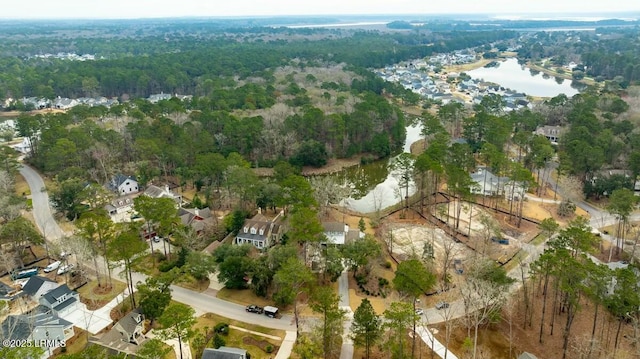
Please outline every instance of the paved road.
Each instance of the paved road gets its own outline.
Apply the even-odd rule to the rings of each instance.
[[[352,359],[354,354],[354,347],[352,339],[350,337],[350,331],[353,320],[353,312],[350,306],[350,300],[348,284],[348,269],[345,269],[342,273],[338,280],[338,289],[340,297],[339,307],[347,312],[345,323],[344,321],[343,341],[341,349],[340,359]]]
[[[296,331],[294,322],[291,316],[285,315],[278,319],[273,319],[268,317],[246,312],[243,306],[225,301],[217,298],[213,295],[193,291],[177,286],[171,286],[173,299],[193,307],[198,315],[210,312],[228,318],[258,325],[268,328],[279,329],[287,331],[286,335],[276,358],[288,358],[296,338]],[[22,165],[20,172],[27,182],[32,193],[33,213],[37,226],[48,242],[56,244],[64,237],[64,233],[55,220],[50,204],[48,194],[41,176],[33,169],[26,165]],[[143,282],[145,278],[144,274],[134,273],[133,278],[134,282]],[[123,269],[115,268],[114,275]]]
[[[27,165],[22,165],[20,172],[27,182],[30,188],[33,206],[33,215],[38,228],[45,238],[55,244],[58,244],[60,239],[64,237],[64,233],[58,225],[53,216],[48,194],[45,189],[45,185],[40,175],[32,168]]]

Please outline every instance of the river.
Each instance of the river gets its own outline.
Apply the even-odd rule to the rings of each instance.
[[[503,87],[532,96],[543,97],[554,97],[562,93],[570,97],[580,92],[575,86],[572,81],[560,78],[555,78],[537,71],[529,69],[519,64],[517,58],[512,58],[499,62],[499,67],[484,68],[480,68],[465,72],[473,78],[495,83]]]

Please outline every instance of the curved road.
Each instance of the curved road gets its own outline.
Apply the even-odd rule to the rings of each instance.
[[[32,168],[27,165],[22,165],[20,169],[20,173],[26,181],[30,189],[33,206],[32,212],[37,226],[40,231],[47,240],[55,244],[59,244],[60,239],[65,235],[53,217],[48,194],[45,189],[45,185],[41,176]]]
[[[293,318],[289,315],[284,315],[280,318],[274,319],[246,312],[244,306],[222,300],[211,295],[194,291],[177,286],[171,285],[173,300],[189,305],[195,310],[198,316],[208,312],[228,318],[258,325],[268,328],[286,330],[286,335],[275,358],[288,358],[296,338],[296,330]],[[48,193],[46,191],[44,183],[39,173],[27,165],[23,165],[20,169],[21,174],[27,182],[31,190],[33,206],[33,214],[38,228],[48,241],[58,244],[65,234],[56,222],[50,205]],[[143,274],[133,273],[133,280],[143,282],[146,278]]]

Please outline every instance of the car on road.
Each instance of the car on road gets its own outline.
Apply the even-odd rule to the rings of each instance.
[[[246,311],[251,313],[262,314],[264,311],[262,307],[255,305],[250,305],[246,307]]]
[[[158,243],[162,240],[161,239],[159,236],[154,236],[153,238],[153,242]]]
[[[65,264],[67,265],[60,266],[57,272],[58,275],[61,275],[66,273],[75,267],[75,265],[73,264]]]
[[[418,308],[415,310],[415,314],[418,315],[422,315],[424,314],[424,310],[422,308]]]
[[[497,237],[493,237],[490,239],[494,242],[505,245],[509,245],[509,239],[505,238]]]
[[[272,318],[276,318],[278,315],[278,309],[277,307],[267,306],[265,307],[264,308],[264,314],[268,317]]]
[[[438,302],[435,306],[436,309],[439,310],[449,308],[449,304],[448,302],[440,301],[442,302]]]

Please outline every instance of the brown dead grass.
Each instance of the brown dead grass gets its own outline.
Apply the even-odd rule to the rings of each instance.
[[[86,304],[89,310],[95,310],[100,308],[122,293],[126,287],[126,283],[112,279],[112,284],[111,288],[106,287],[106,285],[103,280],[103,287],[98,287],[98,282],[94,280],[77,289],[77,290],[80,295],[82,302]]]

